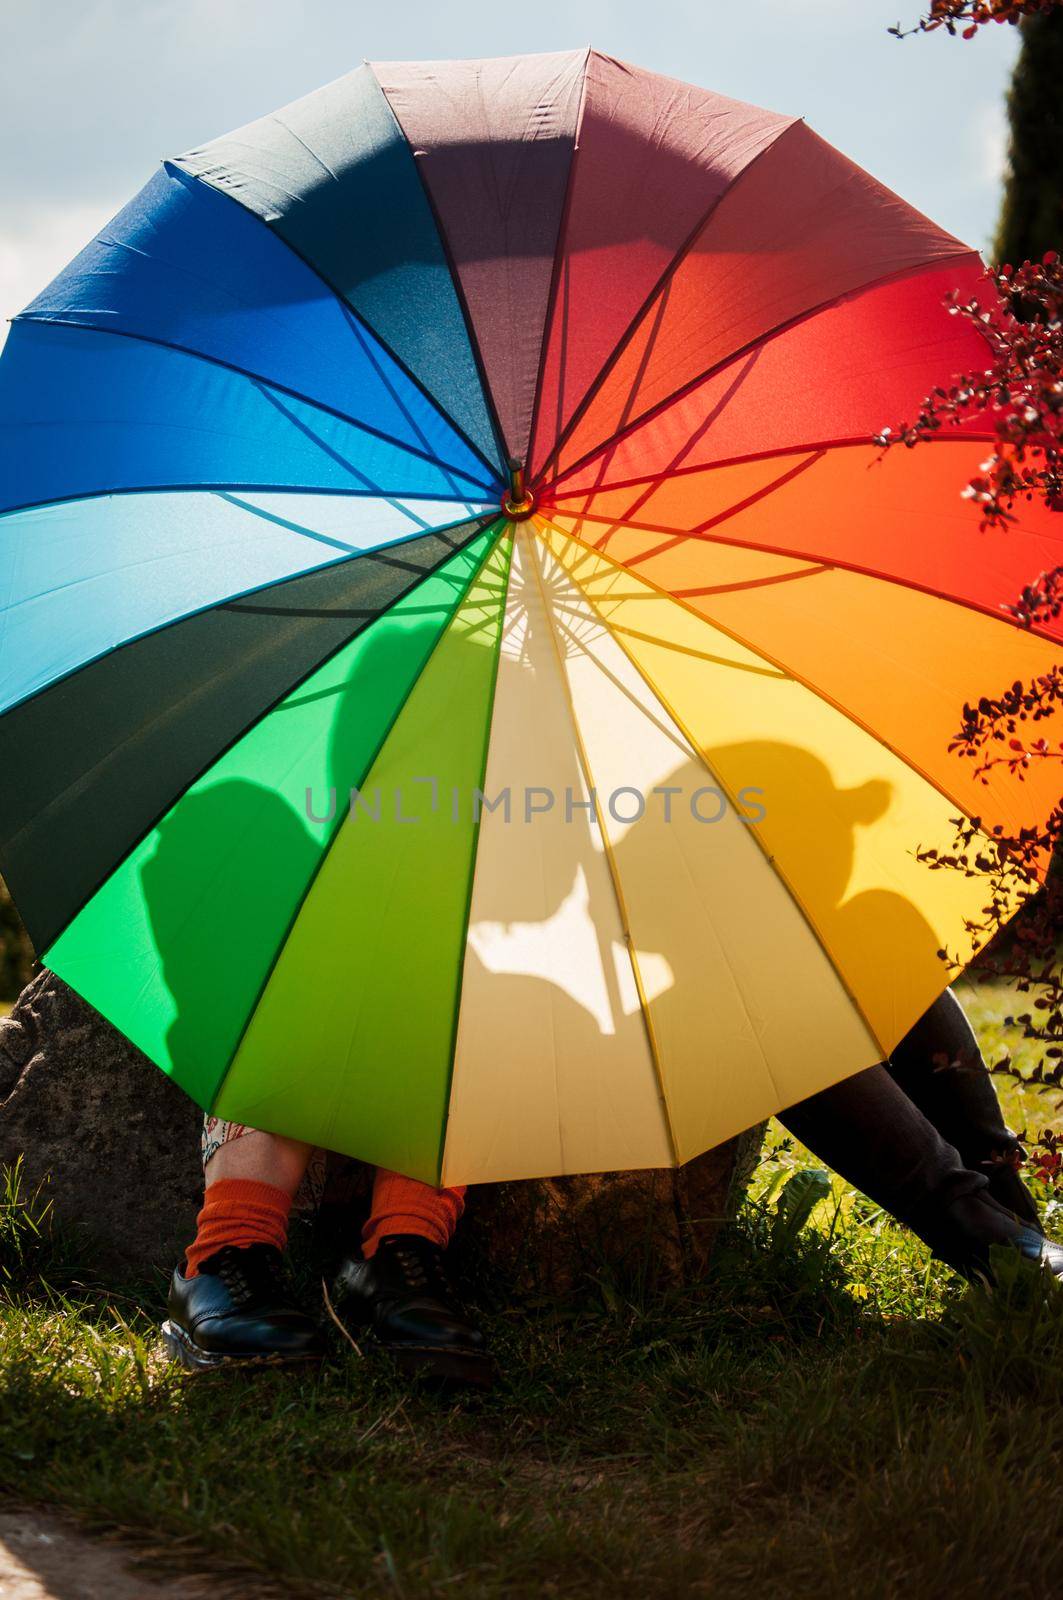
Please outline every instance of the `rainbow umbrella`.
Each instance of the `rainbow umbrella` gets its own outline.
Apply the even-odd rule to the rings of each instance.
[[[973,289],[979,258],[824,143],[804,124],[583,51],[515,59],[370,65],[163,168],[14,323],[0,365],[0,864],[43,959],[206,1108],[433,1180],[452,1182],[672,1164],[886,1055],[947,982],[939,950],[970,956],[986,884],[922,858],[953,845],[956,818],[1012,831],[1049,809],[1048,779],[977,771],[947,751],[965,699],[1050,669],[1060,625],[1022,631],[1000,609],[1060,555],[1060,521],[1031,507],[1007,535],[981,534],[959,491],[986,449],[979,425],[885,459],[868,440],[952,374],[985,364],[978,336],[942,308],[948,288]]]

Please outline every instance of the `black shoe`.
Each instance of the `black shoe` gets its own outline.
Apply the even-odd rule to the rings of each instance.
[[[993,1198],[986,1188],[955,1198],[933,1221],[916,1229],[935,1254],[967,1278],[993,1283],[989,1254],[994,1246],[1017,1248],[1025,1258],[1042,1266],[1056,1278],[1063,1281],[1063,1247],[1047,1239],[1039,1229],[1030,1226]]]
[[[473,1325],[457,1300],[445,1273],[442,1249],[418,1235],[399,1234],[383,1238],[370,1261],[348,1257],[341,1265],[332,1293],[337,1313],[353,1329],[368,1327],[404,1370],[424,1372],[446,1381],[490,1388],[493,1375],[482,1332]]]
[[[1047,1238],[1039,1228],[1035,1229],[1023,1224],[1020,1234],[1012,1242],[1026,1258],[1039,1264],[1059,1281],[1063,1282],[1063,1246]]]
[[[312,1320],[295,1305],[284,1279],[281,1254],[274,1246],[259,1243],[245,1247],[227,1246],[202,1263],[196,1276],[186,1277],[179,1266],[173,1275],[161,1337],[171,1356],[193,1371],[215,1370],[224,1366],[252,1364],[272,1365],[322,1359],[326,1346]]]

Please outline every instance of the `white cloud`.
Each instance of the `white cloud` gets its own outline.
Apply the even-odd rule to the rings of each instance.
[[[365,0],[224,0],[49,0],[47,6],[1,2],[5,48],[0,54],[0,146],[7,154],[0,233],[0,317],[10,317],[53,274],[106,216],[142,187],[160,159],[223,133],[324,83],[363,59],[503,54],[564,48],[587,42],[620,57],[774,110],[805,115],[815,130],[959,237],[978,240],[993,228],[1006,135],[998,102],[1018,47],[1018,29],[995,27],[967,46],[940,33],[899,43],[885,31],[890,24],[919,16],[926,0],[727,0],[677,0],[653,7],[637,0],[545,0],[523,12],[477,0],[406,0],[402,6],[369,6]]]
[[[974,158],[977,162],[979,175],[985,182],[995,185],[1003,182],[1007,169],[1008,126],[1003,102],[995,101],[980,106],[974,115],[971,126]]]
[[[78,252],[116,211],[120,202],[110,199],[70,204],[57,204],[26,208],[7,218],[4,231],[0,233],[0,341],[6,336],[6,325]]]

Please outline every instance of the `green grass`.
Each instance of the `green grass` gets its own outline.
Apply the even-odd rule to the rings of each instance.
[[[34,1239],[12,1266],[0,1316],[0,1482],[23,1499],[67,1507],[91,1525],[123,1532],[169,1569],[240,1574],[239,1593],[258,1575],[291,1595],[527,1597],[665,1597],[714,1593],[886,1597],[946,1591],[1038,1598],[1054,1590],[1063,1523],[1058,1487],[1063,1463],[1063,1293],[1043,1294],[1036,1274],[1025,1272],[993,1297],[967,1293],[862,1201],[852,1199],[836,1218],[830,1244],[822,1224],[785,1243],[773,1235],[770,1208],[752,1205],[729,1232],[705,1286],[649,1304],[612,1292],[551,1314],[497,1309],[488,1323],[504,1377],[495,1395],[458,1404],[398,1384],[380,1353],[336,1344],[333,1360],[319,1374],[184,1378],[158,1359],[152,1298],[77,1288]],[[66,1288],[27,1287],[40,1269]]]
[[[119,1532],[162,1568],[226,1576],[240,1595],[272,1584],[281,1594],[577,1600],[719,1595],[878,1600],[949,1592],[1033,1600],[1057,1591],[1063,1523],[1063,1295],[1030,1270],[1016,1270],[992,1296],[966,1290],[874,1206],[839,1183],[796,1237],[774,1222],[779,1189],[809,1158],[776,1133],[742,1216],[727,1231],[705,1285],[651,1301],[612,1287],[546,1312],[497,1305],[486,1319],[503,1377],[494,1395],[458,1403],[399,1383],[377,1350],[357,1354],[337,1337],[331,1362],[314,1374],[187,1378],[162,1363],[155,1344],[160,1286],[88,1289],[12,1196],[0,1205],[0,1482],[10,1495],[69,1509],[91,1526]],[[1036,1126],[1052,1103],[1007,1084],[1011,1115]],[[312,1246],[298,1247],[307,1295],[316,1281]],[[992,995],[978,1026],[995,1027]]]
[[[978,1035],[984,1057],[990,1066],[1007,1056],[1021,1072],[1029,1072],[1039,1063],[1042,1047],[1022,1037],[1022,1030],[1009,1020],[1016,1014],[1032,1009],[1033,995],[1018,995],[1009,983],[1001,981],[975,983],[964,978],[954,987]],[[997,1081],[1006,1116],[1018,1130],[1028,1129],[1032,1138],[1046,1126],[1063,1132],[1063,1100],[1055,1093],[1041,1093],[1034,1087],[1023,1087],[1012,1078],[1000,1076]]]

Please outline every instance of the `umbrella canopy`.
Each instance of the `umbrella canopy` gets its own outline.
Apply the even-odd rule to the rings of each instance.
[[[869,438],[953,374],[985,365],[980,337],[942,308],[948,288],[972,289],[979,259],[797,122],[584,51],[517,59],[368,65],[283,110],[165,164],[13,325],[0,366],[0,865],[42,958],[206,1108],[439,1182],[670,1165],[886,1055],[948,981],[939,951],[969,957],[987,886],[921,858],[952,846],[957,818],[1014,831],[1051,808],[1050,777],[977,771],[947,749],[965,700],[1049,670],[1061,624],[1022,631],[1000,609],[1060,556],[1060,519],[1031,506],[1007,534],[982,534],[958,491],[986,450],[984,425],[884,459]]]

